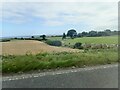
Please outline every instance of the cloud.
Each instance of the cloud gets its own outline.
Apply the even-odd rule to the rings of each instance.
[[[8,0],[10,1],[6,0],[1,0],[1,2],[92,2],[90,1],[95,2],[118,2],[120,0],[68,0],[70,1],[66,0],[43,0],[45,1],[41,0]]]
[[[83,22],[89,24],[89,27],[94,29],[105,28],[109,28],[109,27],[113,29],[117,29],[117,25],[118,11],[117,12],[118,7],[116,1],[115,3],[109,2],[110,3],[102,2],[81,2],[60,2],[62,3],[54,2],[38,2],[40,3],[32,2],[12,2],[5,2],[3,6],[3,20],[8,22],[17,23],[27,23],[32,22],[33,19],[36,18],[39,20],[42,20],[43,24],[47,26],[63,26],[69,24],[78,25]]]
[[[44,24],[47,26],[60,26],[64,24],[65,23],[63,23],[59,21],[46,21]]]

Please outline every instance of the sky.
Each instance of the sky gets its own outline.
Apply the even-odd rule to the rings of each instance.
[[[1,10],[2,14],[0,14],[0,25],[2,25],[2,33],[0,33],[0,37],[17,36],[39,35],[45,34],[46,35],[62,35],[63,33],[67,33],[67,31],[71,29],[75,29],[78,33],[84,31],[92,31],[90,30],[101,31],[106,29],[117,30],[118,30],[118,3],[116,2],[24,2],[15,2],[11,1],[13,2],[3,2],[1,6],[0,4],[0,12]]]

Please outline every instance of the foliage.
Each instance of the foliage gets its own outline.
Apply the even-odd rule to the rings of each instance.
[[[82,45],[81,47],[82,43],[78,42],[76,44],[75,42],[74,48],[81,49],[83,49]]]
[[[67,34],[63,33],[62,39],[66,39],[66,35]]]
[[[9,42],[11,40],[9,39],[1,39],[0,42]]]
[[[46,35],[42,35],[39,37],[42,37],[42,40],[46,40]]]
[[[18,39],[16,36],[14,39]]]
[[[15,56],[2,56],[2,70],[3,74],[6,73],[12,73],[10,72],[14,73],[23,72],[34,70],[52,69],[56,68],[60,67],[59,68],[71,67],[72,66],[78,67],[89,66],[95,65],[108,64],[118,62],[118,55],[116,50],[86,50],[88,51],[80,52],[73,53],[69,52],[52,53],[42,53],[35,55],[30,54],[28,55],[23,55],[19,56],[21,55]]]
[[[77,37],[82,37],[82,34],[80,33],[78,33]]]
[[[36,38],[33,36],[31,36],[31,38]]]
[[[103,31],[93,31],[85,32],[85,31],[81,33],[80,33],[76,36],[81,37],[81,36],[84,37],[92,37],[105,36],[118,35],[118,32],[120,31],[112,31],[108,29],[107,29]]]
[[[89,36],[94,37],[92,36],[97,36],[97,31],[90,31],[89,34]]]
[[[76,37],[77,35],[77,34],[76,30],[72,29],[67,32],[67,36],[71,37],[72,39]]]
[[[19,39],[24,40],[24,38],[22,37]]]
[[[49,45],[56,46],[62,46],[62,42],[57,40],[56,41],[48,40],[45,42]]]

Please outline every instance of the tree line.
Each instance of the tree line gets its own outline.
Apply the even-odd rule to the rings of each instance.
[[[79,37],[93,37],[106,36],[118,35],[118,34],[120,31],[112,31],[109,29],[107,29],[103,31],[92,31],[94,30],[87,32],[84,31],[80,33],[76,33],[78,32],[74,29],[71,29],[67,31],[67,34],[63,33],[63,35],[59,35],[51,36],[52,37],[62,37],[62,39],[66,39],[66,37],[70,37],[72,39]],[[28,40],[47,40],[46,37],[48,36],[44,35],[40,35],[42,36],[38,36],[42,39],[35,38],[35,36],[31,36],[31,38],[22,38],[24,37],[19,38],[15,37],[14,39]]]
[[[82,33],[76,33],[78,32],[74,29],[70,29],[72,30],[68,30],[67,34],[63,33],[62,39],[63,38],[64,40],[67,36],[73,39],[73,38],[80,37],[94,37],[105,36],[118,35],[118,32],[120,31],[112,31],[109,29],[107,29],[103,31],[91,31],[87,32],[83,31]]]

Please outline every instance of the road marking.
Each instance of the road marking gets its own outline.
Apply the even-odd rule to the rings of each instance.
[[[47,72],[35,74],[27,74],[20,76],[12,76],[8,77],[7,75],[7,77],[3,77],[3,81],[7,81],[18,80],[22,79],[33,78],[34,77],[35,78],[42,77],[48,75],[58,75],[70,73],[78,72],[83,71],[87,71],[101,69],[105,69],[114,67],[118,67],[118,65],[114,64],[116,65],[104,65],[91,67],[83,68],[78,68],[67,70],[61,70],[57,71]]]

